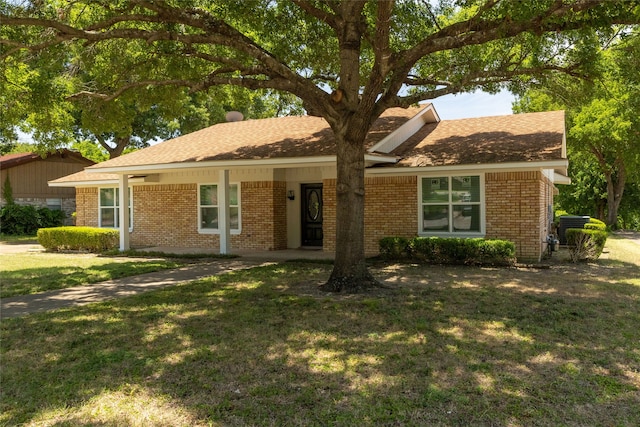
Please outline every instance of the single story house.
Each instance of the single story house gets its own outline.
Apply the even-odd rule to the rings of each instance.
[[[335,139],[327,122],[320,117],[298,116],[222,123],[89,167],[81,172],[49,182],[52,187],[76,187],[77,225],[120,228],[120,247],[185,247],[209,249],[226,253],[234,250],[279,250],[289,248],[316,248],[331,252],[335,250],[336,168]],[[365,249],[368,256],[378,254],[378,239],[387,236],[446,236],[500,238],[515,242],[519,259],[539,260],[546,249],[545,239],[551,230],[553,197],[557,191],[555,184],[568,184],[564,114],[560,111],[441,121],[432,103],[420,108],[390,108],[373,125],[366,140]]]
[[[65,149],[50,152],[45,158],[39,154],[30,152],[11,154],[0,156],[0,185],[10,185],[14,202],[19,205],[31,205],[37,207],[47,207],[53,210],[63,210],[70,221],[76,206],[75,201],[75,192],[74,188],[54,187],[49,187],[48,182],[83,170],[94,163],[77,152]],[[0,206],[4,206],[6,202],[3,194],[0,200]]]

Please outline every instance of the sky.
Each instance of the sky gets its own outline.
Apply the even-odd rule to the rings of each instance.
[[[441,119],[446,120],[465,118],[512,114],[512,104],[516,97],[508,91],[504,90],[495,95],[480,91],[455,95],[447,95],[431,101]]]

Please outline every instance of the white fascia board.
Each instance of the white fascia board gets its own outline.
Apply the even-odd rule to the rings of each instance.
[[[421,129],[426,123],[436,123],[441,120],[432,104],[429,104],[421,111],[397,129],[388,135],[368,150],[371,153],[375,152],[386,153],[390,153]]]
[[[84,181],[74,181],[59,183],[48,182],[48,187],[72,187],[72,188],[80,186],[96,186],[111,185],[119,183],[118,182],[117,178],[112,180],[106,180]]]
[[[73,181],[58,183],[56,183],[49,181],[48,184],[51,187],[71,187],[71,188],[80,186],[87,187],[104,186],[117,185],[119,181],[117,177],[111,179],[91,180],[77,181]],[[134,178],[129,178],[128,180],[129,184],[141,183],[148,182],[156,182],[158,181],[147,181],[145,177],[138,177]]]
[[[160,164],[151,164],[135,166],[129,166],[98,168],[91,167],[85,170],[90,173],[127,173],[131,174],[162,173],[186,169],[209,168],[230,169],[248,167],[271,167],[288,168],[318,166],[329,164],[335,164],[336,160],[336,156],[319,156],[315,157],[280,158],[268,159],[252,159],[217,161],[203,161]]]
[[[370,168],[365,171],[372,175],[410,175],[420,173],[469,171],[478,172],[507,171],[552,169],[569,166],[567,160],[555,160],[551,161],[529,162],[516,162],[496,164],[479,164],[440,166],[410,167],[390,167]]]
[[[570,185],[572,181],[570,177],[554,172],[554,176],[553,181],[555,184],[564,185]]]
[[[383,163],[389,163],[393,164],[397,163],[398,159],[397,157],[393,156],[386,156],[375,154],[365,154],[364,158],[365,160],[365,164],[370,165],[368,166]]]

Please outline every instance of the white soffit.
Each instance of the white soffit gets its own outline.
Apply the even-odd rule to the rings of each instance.
[[[441,121],[432,103],[427,105],[427,106],[412,118],[372,147],[368,151],[371,153],[377,152],[386,154],[390,153],[421,129],[426,123],[436,123]]]

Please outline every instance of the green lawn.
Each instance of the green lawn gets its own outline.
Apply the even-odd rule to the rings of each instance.
[[[640,246],[612,239],[606,259],[591,264],[555,265],[550,269],[499,269],[377,264],[372,270],[392,288],[365,295],[337,295],[320,293],[316,286],[328,277],[330,265],[297,262],[250,269],[116,301],[1,321],[2,373],[0,424],[38,426],[66,425],[141,426],[327,426],[379,425],[428,426],[640,426]]]
[[[0,298],[29,294],[87,284],[150,272],[168,268],[176,268],[183,264],[174,260],[112,257],[102,257],[92,254],[66,254],[39,252],[0,255]]]

